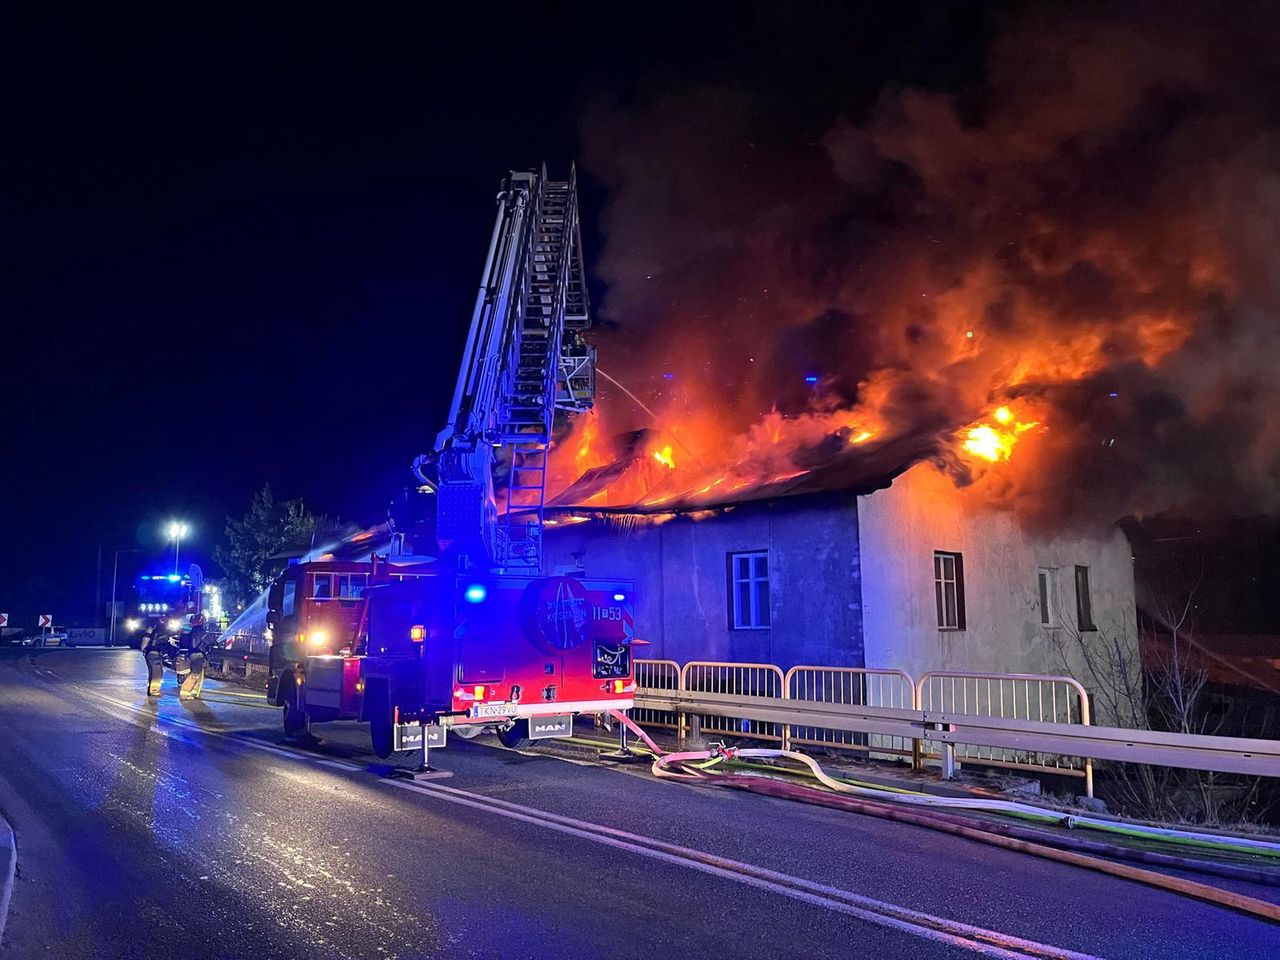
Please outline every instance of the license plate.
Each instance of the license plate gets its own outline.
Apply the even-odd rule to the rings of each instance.
[[[478,705],[473,708],[473,717],[503,717],[511,715],[515,706],[513,703],[505,702],[496,702],[494,703],[487,703]]]

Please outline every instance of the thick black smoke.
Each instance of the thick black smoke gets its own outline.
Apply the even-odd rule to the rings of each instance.
[[[617,325],[600,339],[602,365],[642,395],[668,423],[715,421],[719,437],[743,435],[765,414],[866,407],[882,432],[935,429],[939,451],[953,452],[966,427],[1008,401],[1042,425],[1022,438],[1009,463],[970,466],[986,490],[1036,520],[1057,522],[1179,510],[1280,511],[1280,85],[1280,18],[1264,6],[1176,4],[1118,13],[1112,4],[1022,15],[1002,21],[989,43],[982,82],[946,90],[885,86],[878,98],[814,120],[803,87],[773,88],[767,76],[728,83],[661,81],[624,104],[610,98],[593,104],[583,128],[586,170],[608,189],[597,272],[609,287],[601,311]],[[808,78],[816,102],[830,103],[833,71],[816,62]],[[609,397],[618,428],[631,408],[621,396]],[[713,447],[705,427],[689,436]]]

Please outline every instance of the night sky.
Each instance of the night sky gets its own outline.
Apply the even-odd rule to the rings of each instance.
[[[183,558],[207,562],[228,514],[241,514],[253,492],[268,480],[279,497],[303,497],[313,509],[363,522],[377,521],[444,419],[492,218],[494,194],[505,169],[547,163],[560,174],[577,155],[580,118],[587,104],[643,97],[647,85],[729,79],[776,98],[795,89],[795,123],[825,123],[838,105],[868,104],[886,84],[918,82],[959,90],[973,77],[994,13],[977,4],[808,6],[802,16],[780,4],[644,5],[621,21],[612,5],[466,6],[470,13],[424,4],[331,9],[275,6],[253,15],[182,5],[113,11],[68,8],[7,24],[1,200],[6,239],[0,305],[4,323],[0,608],[22,616],[47,607],[64,619],[89,616],[99,547],[106,594],[114,550],[139,547],[139,559],[159,558],[161,523],[176,515],[195,525]],[[583,225],[589,261],[598,245],[597,213],[607,197],[583,170]]]

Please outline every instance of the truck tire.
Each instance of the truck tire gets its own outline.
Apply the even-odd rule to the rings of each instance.
[[[369,723],[370,733],[374,754],[383,760],[393,755],[393,712],[386,684],[379,682],[369,684],[364,695],[364,710]]]
[[[282,722],[286,737],[292,738],[303,737],[309,732],[309,720],[305,707],[300,698],[301,692],[295,678],[291,675],[287,675],[280,680],[280,698],[282,702]]]
[[[529,736],[529,721],[525,719],[517,719],[508,727],[499,729],[497,734],[500,741],[504,746],[510,749],[523,749],[532,745],[534,741]]]

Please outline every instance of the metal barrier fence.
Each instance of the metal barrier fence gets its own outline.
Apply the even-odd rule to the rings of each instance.
[[[779,721],[768,717],[735,714],[734,697],[757,708],[761,701],[777,701],[779,707],[821,704],[858,709],[893,720],[922,712],[938,730],[949,727],[948,718],[977,718],[1086,726],[1091,722],[1087,691],[1070,677],[929,672],[917,682],[903,670],[798,665],[785,672],[772,664],[696,661],[680,666],[672,660],[635,660],[637,706],[632,714],[639,723],[675,729],[683,740],[693,723],[697,731],[776,742],[783,746],[802,745],[854,751],[877,758],[910,758],[917,767],[926,760],[939,760],[949,776],[956,757],[971,764],[1084,777],[1087,795],[1092,795],[1092,764],[1088,759],[1014,747],[955,741],[946,734],[906,736],[891,721],[888,732],[866,729]],[[716,708],[714,714],[672,708],[695,703],[700,693]],[[645,706],[646,696],[655,703]]]
[[[784,686],[788,699],[856,706],[888,707],[906,709],[914,708],[916,687],[912,679],[905,671],[868,668],[795,666],[786,673]],[[878,757],[913,757],[913,741],[903,737],[791,725],[787,732],[788,743],[854,750]]]
[[[694,661],[681,668],[679,689],[701,693],[753,697],[778,698],[783,696],[784,674],[780,668],[772,664]],[[728,734],[769,741],[783,742],[785,729],[776,723],[722,715],[692,714],[701,732]]]
[[[634,660],[634,675],[637,688],[653,691],[680,689],[681,668],[679,664],[672,660]],[[678,730],[683,738],[685,727],[683,717],[679,714],[671,711],[659,710],[637,706],[633,708],[631,716],[638,723],[649,726]]]
[[[915,707],[928,713],[936,712],[948,715],[997,718],[1063,724],[1091,724],[1088,691],[1071,677],[1010,674],[928,672],[922,675],[916,686]],[[1041,772],[1050,772],[1085,778],[1088,795],[1092,795],[1092,762],[1086,758],[1039,753],[1005,747],[959,742],[941,745],[938,752],[926,752],[922,756],[948,761],[943,751],[951,748],[954,758],[993,767]]]

